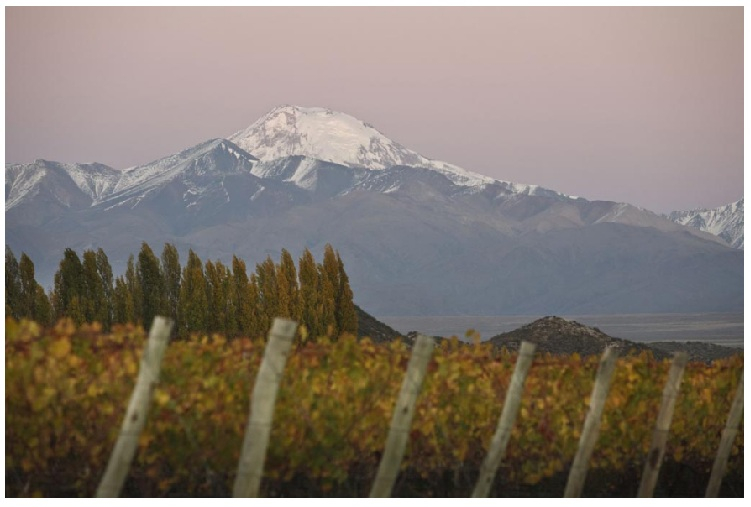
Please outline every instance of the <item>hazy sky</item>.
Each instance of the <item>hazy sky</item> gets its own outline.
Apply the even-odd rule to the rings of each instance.
[[[6,12],[6,162],[30,162],[37,158],[69,162],[101,162],[120,169],[148,162],[214,137],[225,137],[245,127],[276,105],[322,106],[345,112],[369,123],[394,140],[426,156],[504,180],[536,184],[584,198],[626,201],[658,212],[723,205],[743,197],[743,8],[7,8]]]

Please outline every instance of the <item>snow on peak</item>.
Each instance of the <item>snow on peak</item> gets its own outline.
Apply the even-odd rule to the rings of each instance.
[[[6,164],[6,191],[5,210],[6,212],[22,202],[28,196],[33,196],[37,194],[39,185],[48,172],[42,161],[38,160],[31,164]]]
[[[418,164],[423,162],[423,158],[390,140],[374,128],[349,115],[318,107],[306,108],[295,106],[282,106],[273,109],[248,128],[235,134],[229,138],[242,148],[264,161],[299,155],[334,163],[377,170],[400,164]]]
[[[740,200],[714,209],[697,209],[685,211],[674,211],[667,216],[672,221],[708,232],[720,237],[733,247],[743,249],[744,245],[744,197]]]
[[[92,199],[92,205],[100,201],[108,195],[114,188],[121,173],[107,166],[94,163],[96,164],[60,164],[79,188]]]
[[[40,187],[47,178],[52,178],[51,186],[56,187],[64,186],[69,178],[76,187],[91,200],[92,205],[105,197],[114,187],[119,177],[120,173],[114,169],[105,165],[96,163],[78,164],[49,161],[38,159],[30,164],[6,164],[6,211],[10,210],[29,196],[33,197],[38,194]]]
[[[113,192],[118,193],[141,188],[154,188],[174,178],[187,170],[198,171],[206,171],[208,166],[199,162],[202,157],[221,152],[225,152],[236,159],[238,165],[244,165],[250,168],[256,159],[238,148],[236,145],[224,139],[219,138],[206,141],[177,153],[168,156],[145,165],[129,168],[124,170]]]
[[[302,156],[352,167],[359,167],[372,170],[382,170],[398,165],[430,168],[439,171],[459,185],[472,186],[494,183],[494,179],[467,171],[454,165],[429,159],[393,141],[372,126],[350,115],[324,108],[285,105],[273,109],[249,127],[232,135],[229,139],[264,162],[291,156]]]

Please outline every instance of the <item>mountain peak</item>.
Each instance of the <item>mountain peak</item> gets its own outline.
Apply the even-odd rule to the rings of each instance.
[[[232,135],[229,139],[248,152],[264,161],[299,155],[343,165],[361,167],[373,170],[381,170],[396,165],[425,165],[429,160],[397,144],[371,126],[348,114],[321,107],[304,107],[292,105],[284,105],[272,109],[249,127]]]
[[[732,247],[742,249],[744,248],[744,197],[737,201],[714,209],[696,209],[685,211],[675,211],[667,215],[669,219],[680,224],[690,226],[715,235],[723,239]]]
[[[228,139],[263,162],[267,162],[293,156],[301,156],[351,167],[357,167],[372,170],[382,170],[395,166],[406,166],[428,168],[442,173],[455,183],[464,186],[479,186],[499,182],[492,178],[470,172],[452,164],[429,159],[390,139],[371,125],[348,114],[321,107],[304,107],[293,105],[282,105],[272,109],[249,127],[232,135]],[[520,185],[523,190],[528,186]]]
[[[222,138],[213,138],[174,154],[162,158],[148,164],[129,168],[123,171],[114,190],[114,194],[125,193],[142,193],[147,189],[157,188],[175,178],[190,173],[197,175],[212,174],[225,174],[241,172],[249,172],[257,159],[240,148],[230,141]]]

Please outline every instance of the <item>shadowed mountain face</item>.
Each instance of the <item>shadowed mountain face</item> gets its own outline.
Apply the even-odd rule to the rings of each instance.
[[[18,254],[24,250],[35,262],[38,281],[48,288],[66,246],[78,250],[102,247],[109,256],[116,274],[123,271],[129,253],[137,253],[143,240],[159,251],[165,242],[176,243],[184,261],[189,247],[202,257],[229,262],[234,253],[251,265],[286,248],[296,257],[307,247],[320,256],[326,242],[336,246],[345,264],[358,304],[374,315],[491,315],[545,313],[611,313],[743,311],[743,255],[714,236],[626,204],[573,198],[539,187],[493,180],[445,163],[429,160],[391,141],[371,127],[345,115],[325,110],[287,107],[273,112],[229,140],[215,139],[144,166],[118,171],[102,165],[61,164],[37,160],[34,164],[6,166],[6,243]],[[260,156],[245,150],[257,145]]]

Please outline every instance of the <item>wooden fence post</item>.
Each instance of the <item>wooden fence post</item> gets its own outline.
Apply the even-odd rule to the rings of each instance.
[[[590,460],[599,432],[602,414],[614,371],[618,355],[616,348],[608,347],[604,352],[599,365],[596,379],[590,399],[590,405],[573,464],[569,474],[564,496],[569,498],[581,496]]]
[[[742,370],[740,379],[726,424],[723,431],[720,444],[712,470],[705,497],[710,498],[717,497],[719,494],[721,482],[724,475],[728,460],[737,432],[743,410],[743,387],[744,375]]]
[[[275,317],[269,336],[260,368],[256,377],[250,407],[250,411],[233,491],[233,497],[255,497],[259,495],[260,486],[272,423],[275,403],[279,385],[297,326],[296,322]]]
[[[109,460],[106,470],[97,490],[97,497],[102,498],[119,496],[137,448],[138,439],[145,423],[153,393],[159,378],[162,359],[168,343],[173,323],[169,319],[156,315],[152,324],[147,342],[144,348],[140,364],[139,373],[115,446]]]
[[[370,497],[390,497],[403,458],[414,413],[416,400],[426,375],[427,366],[434,347],[434,340],[428,336],[418,335],[408,365],[407,369],[394,410],[384,453],[379,464],[379,468],[370,493]]]
[[[490,443],[488,451],[481,467],[479,476],[472,497],[477,498],[484,498],[488,496],[492,484],[497,472],[498,467],[505,456],[506,449],[512,429],[518,415],[522,397],[524,383],[533,358],[536,345],[530,342],[522,342],[514,371],[507,393],[495,433]]]
[[[652,497],[657,481],[661,465],[663,460],[676,400],[678,395],[685,367],[688,361],[688,356],[686,352],[675,352],[666,384],[663,391],[662,402],[655,427],[649,453],[645,465],[638,493],[638,498]]]

